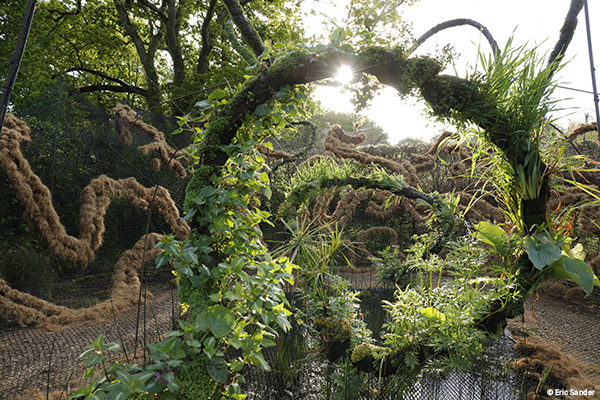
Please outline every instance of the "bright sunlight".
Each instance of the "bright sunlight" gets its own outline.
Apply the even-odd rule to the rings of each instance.
[[[354,74],[351,68],[352,67],[350,67],[346,65],[342,65],[339,69],[337,74],[335,78],[337,81],[343,84],[346,84],[351,82],[354,76]]]

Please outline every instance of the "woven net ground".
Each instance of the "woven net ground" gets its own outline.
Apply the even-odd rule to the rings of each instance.
[[[134,305],[118,315],[100,324],[79,324],[58,332],[51,332],[31,327],[23,327],[7,324],[0,325],[0,379],[1,385],[0,400],[11,400],[19,396],[26,398],[30,389],[39,389],[45,396],[46,390],[50,393],[65,390],[70,394],[72,390],[83,386],[82,376],[85,371],[85,364],[77,357],[102,333],[106,342],[119,342],[122,346],[122,351],[113,355],[110,360],[143,363],[143,349],[151,343],[155,343],[164,338],[165,334],[173,329],[173,321],[179,314],[174,289],[162,284],[152,289],[153,298],[140,308]]]

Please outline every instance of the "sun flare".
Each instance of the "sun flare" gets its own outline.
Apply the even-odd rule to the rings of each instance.
[[[338,70],[337,75],[336,73],[335,79],[339,82],[343,84],[346,84],[351,82],[354,76],[354,74],[351,68],[352,67],[350,67],[346,65],[342,65]]]

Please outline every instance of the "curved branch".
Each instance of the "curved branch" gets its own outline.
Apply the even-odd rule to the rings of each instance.
[[[148,90],[141,88],[133,86],[123,86],[103,84],[97,84],[95,85],[91,85],[78,88],[81,93],[86,93],[103,90],[112,92],[125,93],[131,93],[138,94],[144,96],[148,95]]]
[[[98,76],[102,78],[118,84],[122,86],[130,86],[120,79],[114,78],[100,71],[94,70],[89,68],[81,67],[72,67],[65,70],[66,73],[71,72],[85,72]]]
[[[197,67],[196,69],[198,74],[202,74],[208,72],[208,57],[213,47],[210,41],[210,30],[209,30],[211,19],[212,21],[215,11],[215,7],[218,0],[211,0],[208,7],[205,17],[202,23],[201,30],[201,47],[197,63]]]
[[[577,24],[577,17],[584,5],[584,0],[572,0],[570,6],[570,7],[560,32],[559,39],[554,48],[548,60],[548,66],[550,66],[554,63],[561,60],[573,37]],[[552,69],[556,71],[558,65]]]
[[[415,45],[409,50],[408,55],[413,52],[428,39],[432,36],[441,31],[449,28],[466,25],[473,26],[481,32],[488,41],[496,58],[501,52],[495,40],[487,28],[478,22],[470,19],[460,18],[462,19],[455,19],[444,22],[437,25],[432,28],[416,40]]]
[[[56,9],[48,9],[49,13],[58,15],[58,16],[55,20],[55,22],[59,22],[58,21],[66,16],[72,15],[72,16],[80,14],[82,10],[82,4],[81,0],[77,0],[76,3],[76,8],[73,10],[67,11],[63,11]]]
[[[232,19],[239,30],[243,38],[246,43],[254,53],[257,56],[261,55],[265,50],[262,40],[244,14],[244,13],[237,0],[223,0],[223,2],[227,8],[230,14]]]
[[[163,22],[167,20],[167,16],[164,12],[164,11],[160,9],[153,4],[146,0],[138,0],[138,3],[154,12],[160,17]]]

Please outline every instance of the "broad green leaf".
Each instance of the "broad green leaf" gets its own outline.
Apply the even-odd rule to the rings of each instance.
[[[222,338],[228,335],[235,322],[235,317],[233,313],[222,305],[217,305],[208,308],[199,315],[197,319],[197,324],[200,329],[205,331],[209,329],[216,338]]]
[[[125,400],[129,397],[130,393],[130,389],[126,386],[120,385],[120,387],[117,387],[112,390],[108,393],[108,398],[112,400]]]
[[[211,186],[205,186],[201,188],[198,194],[200,195],[198,196],[205,198],[205,197],[209,197],[215,193],[215,188]]]
[[[135,379],[140,382],[145,382],[154,377],[155,375],[155,371],[151,370],[144,370],[139,372],[134,375]]]
[[[86,367],[90,367],[104,361],[106,357],[103,355],[92,355],[85,359],[85,361]]]
[[[270,365],[267,363],[263,356],[260,352],[256,352],[250,359],[251,364],[257,366],[262,369],[266,371],[270,371],[271,369]]]
[[[432,307],[428,307],[426,308],[422,308],[418,309],[418,311],[425,319],[435,321],[445,321],[446,319],[445,315],[443,313]]]
[[[103,333],[100,333],[99,335],[94,341],[92,345],[93,348],[98,349],[100,348],[104,341],[104,337]]]
[[[485,221],[483,221],[475,225],[479,238],[481,238],[483,242],[491,245],[497,247],[507,242],[508,240],[508,236],[504,230],[498,226]]]
[[[549,237],[545,235],[535,236],[537,237],[527,236],[524,238],[523,243],[528,255],[528,257],[537,269],[541,270],[545,267],[560,259],[562,252],[561,248]]]
[[[226,96],[227,94],[224,90],[220,89],[217,89],[212,92],[211,93],[208,98],[209,101],[217,99],[220,99]]]
[[[157,269],[161,267],[172,260],[172,256],[166,252],[162,252],[158,254],[158,255],[155,259],[155,265]]]
[[[212,379],[213,379],[217,382],[222,383],[226,382],[229,374],[228,369],[228,365],[222,357],[214,357],[209,359],[206,365],[207,370]]]
[[[264,104],[260,104],[255,110],[254,113],[255,115],[260,117],[264,116],[268,114],[272,111],[268,106]]]
[[[197,265],[198,263],[197,249],[194,247],[188,247],[190,248],[185,248],[181,253],[181,257],[185,260],[194,265]]]
[[[590,294],[597,279],[589,265],[583,261],[565,256],[561,256],[559,260],[551,265],[550,267],[544,270],[542,277],[542,281],[545,281],[553,279],[568,279],[573,281],[579,285],[586,293],[586,296]]]

